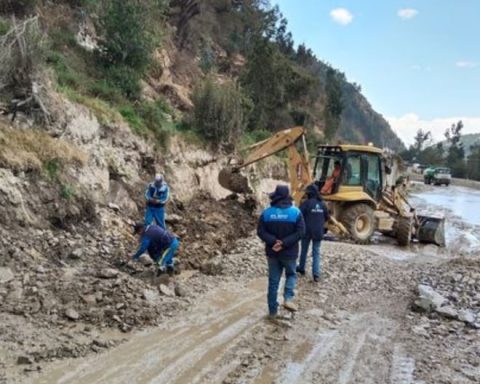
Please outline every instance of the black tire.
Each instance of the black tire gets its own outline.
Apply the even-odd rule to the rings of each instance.
[[[367,244],[374,232],[376,227],[374,213],[373,209],[367,204],[360,203],[349,206],[345,209],[341,216],[341,222],[349,232],[355,242],[362,244]]]
[[[396,235],[398,244],[401,246],[409,246],[411,242],[412,234],[412,230],[413,222],[412,218],[408,217],[401,217],[398,219]]]

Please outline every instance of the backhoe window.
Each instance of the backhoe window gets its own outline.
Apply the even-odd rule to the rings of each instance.
[[[361,185],[361,160],[360,155],[352,154],[347,156],[347,160],[344,171],[344,185],[355,186]]]
[[[373,198],[377,198],[380,190],[381,190],[380,162],[378,156],[374,155],[368,155],[368,165],[366,188],[366,192],[372,196]]]

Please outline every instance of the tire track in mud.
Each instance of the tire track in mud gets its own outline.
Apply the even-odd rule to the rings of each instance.
[[[193,309],[192,313],[172,328],[166,327],[138,335],[131,341],[95,359],[91,358],[81,362],[62,362],[58,367],[33,381],[37,383],[121,383],[187,383],[199,382],[210,373],[225,354],[227,350],[233,348],[238,340],[257,324],[265,315],[264,301],[265,281],[255,281],[247,287],[240,287],[236,290],[218,290],[203,301],[204,305]],[[214,375],[218,377],[223,372],[219,371]],[[228,368],[223,374],[228,374]]]
[[[314,382],[342,384],[353,383],[373,383],[384,384],[390,382],[394,384],[409,384],[409,382],[400,380],[404,371],[402,367],[403,360],[399,359],[394,363],[398,373],[390,374],[392,365],[391,356],[393,352],[397,326],[393,320],[382,318],[378,313],[365,313],[351,316],[335,329],[329,330],[322,329],[316,336],[314,328],[310,334],[304,332],[308,327],[312,328],[311,320],[306,323],[302,321],[294,326],[289,334],[289,339],[303,341],[295,343],[289,348],[285,348],[279,357],[280,361],[285,360],[286,364],[270,364],[253,382],[257,384],[276,383],[280,384],[297,383],[310,383]]]

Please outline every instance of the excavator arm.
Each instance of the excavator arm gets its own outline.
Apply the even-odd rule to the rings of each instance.
[[[234,192],[241,193],[246,193],[250,191],[247,179],[238,172],[243,168],[282,151],[287,149],[289,164],[289,176],[292,194],[295,201],[298,205],[302,197],[305,187],[311,183],[312,179],[309,158],[305,140],[305,131],[303,127],[295,127],[278,132],[271,137],[265,140],[254,144],[246,149],[248,153],[244,160],[235,165],[229,166],[221,171],[219,175],[219,182],[225,188]],[[303,154],[298,150],[297,146],[298,140],[302,140]]]

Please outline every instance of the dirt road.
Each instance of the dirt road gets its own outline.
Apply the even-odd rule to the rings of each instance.
[[[246,283],[229,281],[208,294],[187,313],[171,319],[161,327],[138,335],[128,342],[104,354],[82,360],[62,361],[51,367],[43,374],[33,379],[34,383],[292,383],[415,383],[416,359],[423,359],[422,341],[409,336],[416,320],[410,309],[417,274],[424,264],[389,259],[354,245],[327,242],[323,247],[325,272],[323,281],[316,286],[307,278],[299,279],[298,300],[301,310],[293,320],[286,316],[273,324],[265,319],[265,306],[266,278],[253,278]],[[251,256],[261,260],[262,248],[258,246],[250,251]],[[446,355],[444,363],[448,366],[457,363]],[[451,379],[454,369],[450,368],[445,376]],[[459,382],[472,383],[468,378]],[[425,377],[432,377],[428,371]]]

